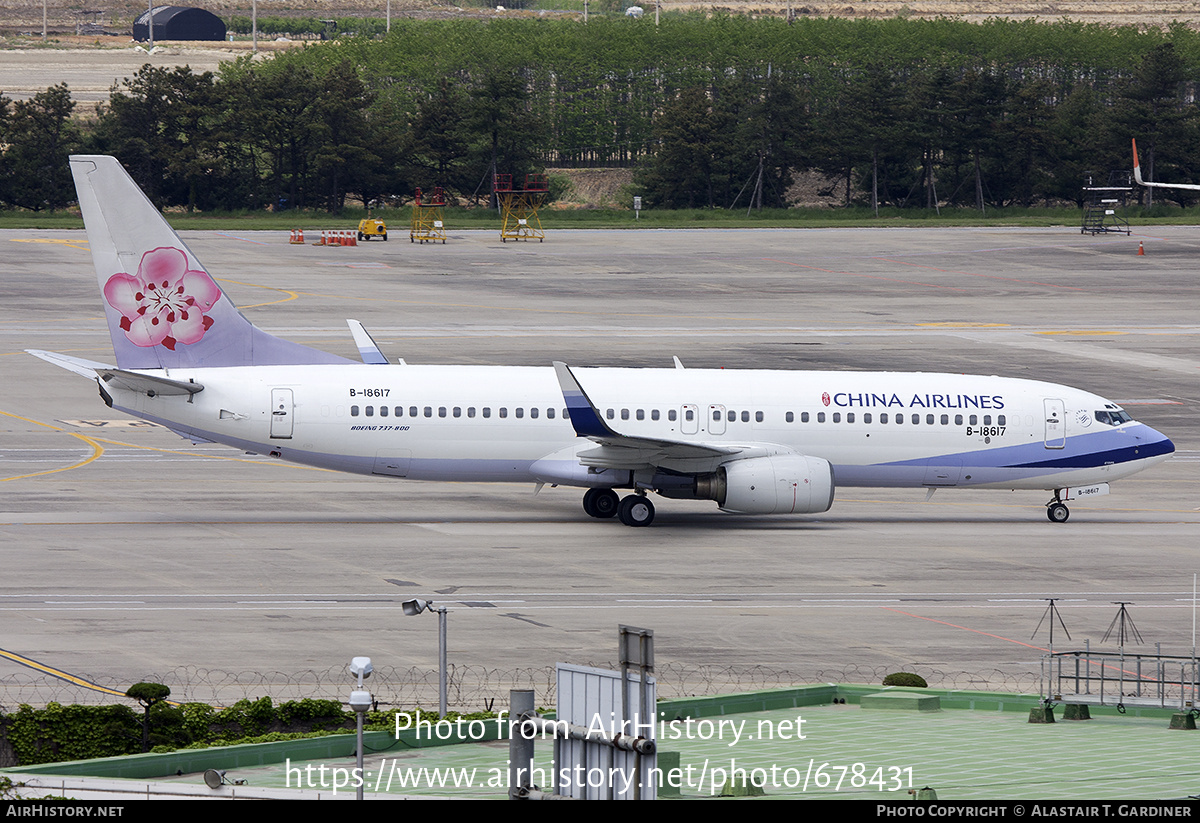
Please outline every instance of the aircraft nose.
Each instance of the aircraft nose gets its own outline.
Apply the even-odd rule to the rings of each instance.
[[[1146,445],[1142,448],[1148,448],[1152,452],[1150,456],[1164,458],[1174,453],[1176,449],[1174,443],[1166,436],[1149,426],[1141,425],[1139,430],[1135,433],[1135,437]]]

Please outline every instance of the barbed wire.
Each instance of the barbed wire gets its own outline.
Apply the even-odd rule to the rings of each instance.
[[[169,686],[173,702],[201,702],[221,707],[269,696],[275,704],[304,699],[346,700],[353,682],[343,666],[334,667],[298,672],[238,672],[182,666],[165,672],[143,674],[127,681],[77,675],[78,680],[92,683],[96,688],[38,673],[19,672],[0,679],[0,712],[13,712],[23,703],[39,708],[49,703],[108,704],[122,701],[125,690],[135,682],[156,682]],[[697,697],[828,683],[880,684],[887,674],[901,670],[921,675],[931,687],[1003,692],[1036,693],[1041,679],[1037,667],[1020,670],[946,671],[924,666],[851,666],[803,672],[765,666],[700,666],[669,662],[656,668],[658,699]],[[556,701],[556,669],[552,666],[509,669],[450,665],[446,686],[450,710],[467,712],[505,708],[511,689],[532,689],[539,706],[553,706]],[[439,679],[437,670],[376,666],[368,684],[380,709],[405,709],[437,707]],[[612,662],[590,662],[583,665],[606,669],[619,668]]]

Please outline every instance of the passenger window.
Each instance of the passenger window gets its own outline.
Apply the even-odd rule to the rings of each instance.
[[[660,411],[657,409],[653,409],[651,412],[651,420],[656,421],[660,420]]]
[[[757,411],[755,414],[755,421],[761,423],[764,419],[764,413],[761,411]]]
[[[791,423],[794,422],[794,413],[790,411],[785,413],[785,422]]]
[[[629,411],[626,407],[621,410],[621,420],[629,420]]]
[[[832,423],[841,423],[841,413],[836,412],[832,414]]]
[[[677,414],[676,410],[672,409],[668,411],[668,420],[672,422],[677,421]]]
[[[636,410],[636,419],[640,421],[645,420],[645,414],[644,410],[640,408]]]
[[[912,414],[911,418],[911,422],[915,425],[919,425],[920,421],[920,414]]]
[[[872,423],[872,413],[864,413],[864,418],[863,422],[867,424]]]
[[[686,421],[690,422],[694,420],[695,418],[694,410],[688,408],[685,412],[685,417]]]
[[[457,418],[461,417],[461,407],[454,407],[452,412],[453,418]]]
[[[432,407],[424,407],[424,417],[429,418],[433,417],[433,412]]]
[[[380,417],[388,417],[388,407],[384,406],[379,409]]]
[[[524,411],[523,407],[517,407],[515,410],[515,417],[521,420],[524,416]]]
[[[355,417],[359,416],[360,410],[359,406],[355,405],[350,406],[350,416]]]
[[[615,419],[615,410],[611,408],[606,410],[606,417],[610,420]]]
[[[963,425],[963,417],[960,413],[955,416],[955,425]]]
[[[991,425],[991,415],[984,415],[983,420],[983,425]]]
[[[997,420],[997,425],[1004,426],[1006,425],[1006,415],[998,415]]]
[[[447,407],[439,407],[438,414],[439,418],[445,418],[447,415]]]
[[[940,419],[941,425],[949,425],[949,414],[942,414]]]
[[[404,410],[402,406],[398,406],[394,408],[394,416],[399,417],[403,417],[404,413]]]
[[[809,412],[802,412],[801,417],[801,423],[808,423],[810,419],[810,415]]]
[[[409,408],[409,416],[414,418],[418,416],[418,407],[413,406]]]
[[[817,423],[824,423],[826,418],[825,412],[818,412],[817,417]]]
[[[741,411],[741,418],[742,422],[749,422],[749,411]]]
[[[531,407],[530,412],[530,419],[537,419],[539,415],[539,409],[536,407]]]
[[[467,407],[467,418],[474,418],[476,415],[476,407]]]
[[[973,426],[977,425],[978,421],[977,415],[971,414],[968,419],[969,425]]]
[[[365,409],[365,416],[370,417],[374,416],[374,406],[366,406]]]
[[[888,423],[889,417],[887,413],[880,413],[880,422],[884,424]]]
[[[491,417],[491,407],[483,407],[482,412],[482,417],[486,419]]]
[[[500,407],[498,415],[500,419],[505,419],[508,415],[508,411],[506,407]]]
[[[926,414],[926,424],[931,425],[935,424],[935,415],[931,414]]]
[[[847,423],[854,423],[855,421],[855,413],[847,413],[846,419],[847,418]]]
[[[556,409],[552,407],[546,410],[546,415],[548,419],[556,419]]]

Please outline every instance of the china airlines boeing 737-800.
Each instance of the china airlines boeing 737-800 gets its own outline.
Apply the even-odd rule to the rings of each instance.
[[[1030,380],[948,374],[683,369],[618,368],[431,366],[389,364],[360,323],[348,321],[364,362],[358,363],[269,335],[247,321],[113,157],[82,155],[70,160],[116,356],[116,366],[48,352],[31,353],[97,382],[103,401],[113,408],[163,425],[196,442],[215,442],[312,466],[387,477],[429,480],[524,482],[582,487],[585,513],[643,527],[655,517],[649,491],[668,498],[710,500],[726,511],[753,514],[822,513],[831,507],[836,486],[937,488],[964,487],[1053,491],[1046,513],[1054,523],[1068,520],[1067,500],[1106,493],[1109,483],[1161,462],[1174,452],[1173,442],[1102,397],[1069,387]]]

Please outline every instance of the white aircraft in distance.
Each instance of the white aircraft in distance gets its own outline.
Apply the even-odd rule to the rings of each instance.
[[[1200,191],[1200,185],[1196,184],[1179,184],[1148,182],[1144,181],[1141,174],[1140,163],[1136,143],[1136,139],[1132,139],[1133,165],[1133,169],[1134,179],[1137,184],[1149,188],[1155,188]]]
[[[1053,490],[1046,514],[1053,523],[1068,520],[1067,500],[1107,493],[1109,483],[1161,462],[1174,452],[1173,442],[1100,396],[1069,387],[1031,380],[952,374],[683,369],[616,368],[433,366],[390,364],[360,323],[348,321],[364,362],[358,363],[269,335],[245,319],[114,158],[80,155],[70,160],[118,364],[114,366],[41,350],[30,353],[95,381],[106,405],[164,426],[195,442],[216,442],[298,463],[363,474],[424,480],[522,482],[582,487],[585,513],[635,526],[649,526],[655,514],[648,491],[668,498],[714,500],[724,511],[752,514],[813,514],[829,510],[837,486],[938,488],[955,487]]]

